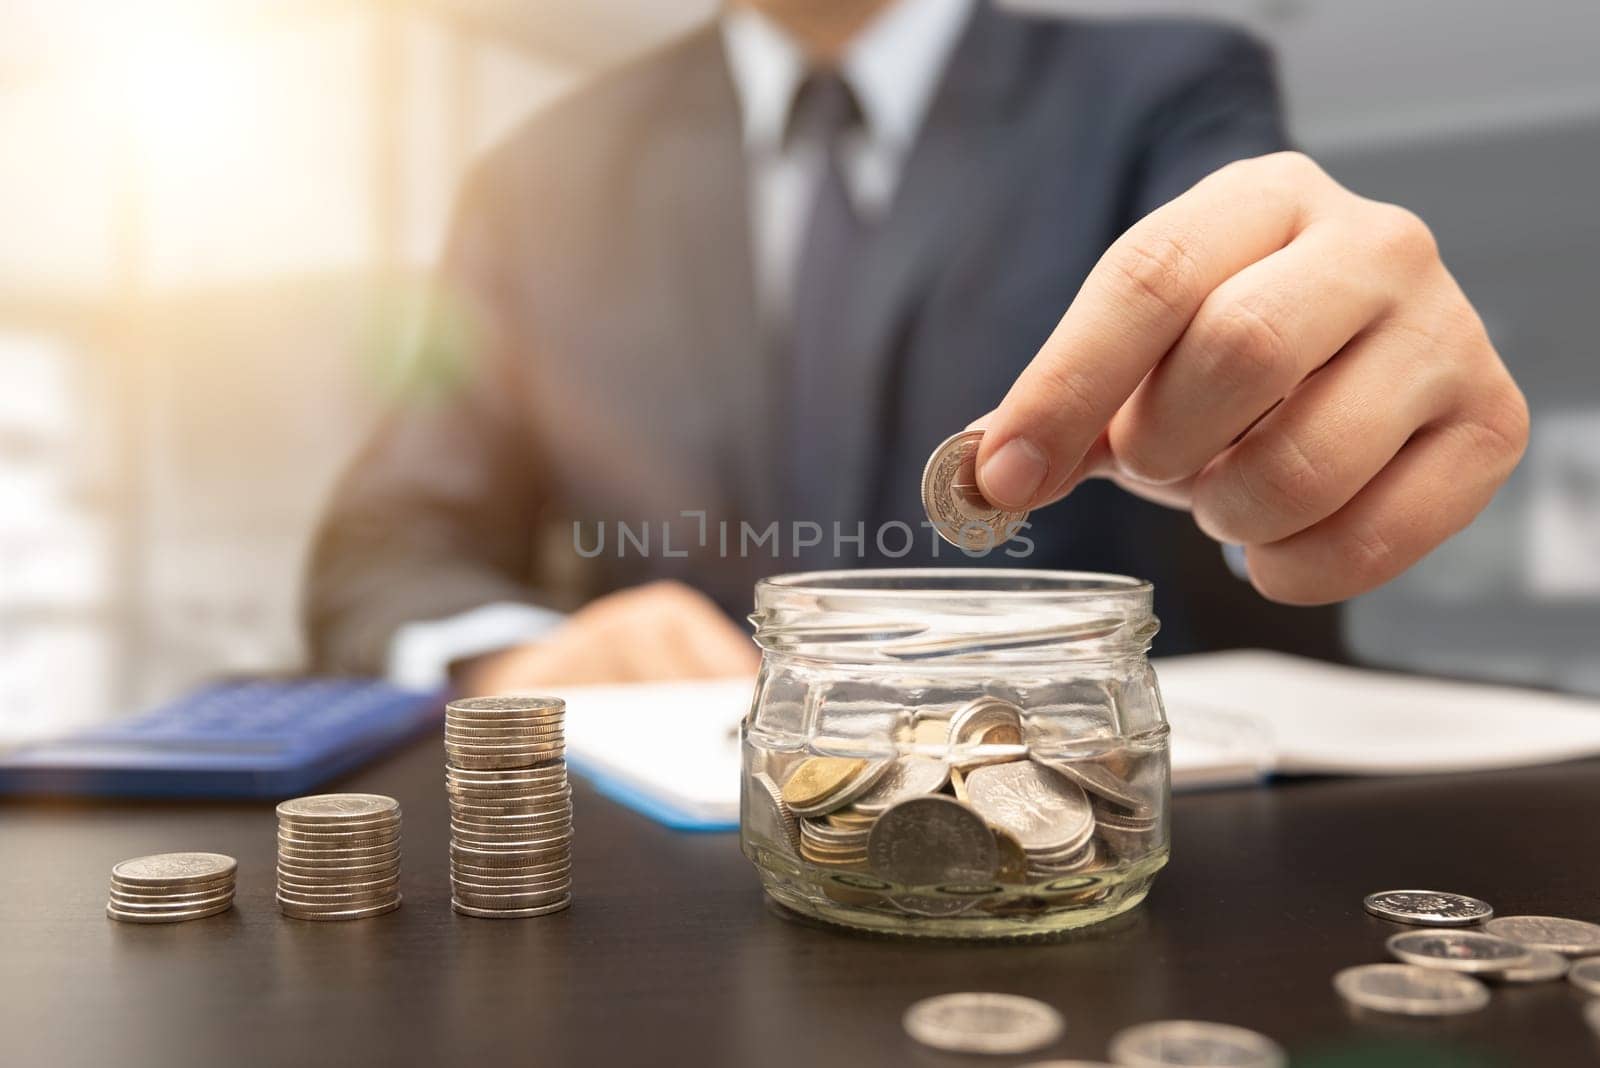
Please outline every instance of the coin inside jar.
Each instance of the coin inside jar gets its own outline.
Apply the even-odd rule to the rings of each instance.
[[[981,429],[959,432],[945,440],[933,451],[924,470],[921,489],[925,511],[934,529],[947,541],[967,551],[976,553],[994,549],[1014,536],[1025,524],[1028,512],[1000,509],[985,499],[978,487],[976,475],[976,457],[983,434]]]

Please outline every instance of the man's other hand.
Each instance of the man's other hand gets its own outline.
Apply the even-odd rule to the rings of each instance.
[[[568,685],[727,677],[754,674],[760,657],[748,635],[733,623],[707,597],[681,583],[662,581],[613,593],[589,603],[544,639],[476,659],[461,674],[461,686],[466,695],[487,695]]]
[[[1526,405],[1466,298],[1443,264],[1429,229],[1411,212],[1353,195],[1301,154],[1285,153],[1231,164],[1142,220],[1109,247],[1044,345],[995,411],[973,424],[986,429],[978,457],[978,485],[990,500],[1009,509],[1035,508],[1057,500],[1084,478],[1103,476],[1150,500],[1190,510],[1200,528],[1218,541],[1245,545],[1251,581],[1266,597],[1287,603],[1322,603],[1348,598],[1392,579],[1475,517],[1522,456],[1529,431]]]

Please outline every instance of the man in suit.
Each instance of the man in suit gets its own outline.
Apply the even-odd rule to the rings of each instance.
[[[389,670],[412,682],[436,681],[448,666],[473,691],[612,679],[713,675],[749,670],[754,651],[736,623],[761,575],[818,566],[998,565],[1116,571],[1152,579],[1163,624],[1158,653],[1252,644],[1337,656],[1335,602],[1388,580],[1469,521],[1518,460],[1527,434],[1524,403],[1418,219],[1346,191],[1287,146],[1268,55],[1243,34],[1201,22],[1065,20],[1012,14],[975,0],[739,0],[711,25],[582,89],[529,121],[472,173],[441,269],[440,308],[418,351],[417,382],[340,485],[313,558],[307,605],[313,647],[324,669]],[[976,477],[991,502],[1034,511],[1025,560],[1001,551],[973,561],[920,529],[919,472],[933,446],[975,419],[985,429]],[[1231,572],[1220,546],[1243,547]]]

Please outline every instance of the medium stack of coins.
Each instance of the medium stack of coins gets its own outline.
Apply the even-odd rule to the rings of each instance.
[[[118,863],[112,868],[107,915],[119,921],[137,923],[170,923],[216,915],[231,908],[235,889],[236,862],[233,857],[212,853],[168,853],[135,858]]]
[[[556,912],[570,906],[572,811],[564,758],[564,701],[552,698],[493,697],[460,700],[447,704],[445,733],[447,790],[450,798],[452,906],[463,915],[492,918],[530,917]]]
[[[347,920],[379,915],[398,909],[402,901],[399,889],[401,810],[394,798],[370,794],[327,794],[288,800],[277,806],[278,833],[277,900],[283,915],[310,920]]]

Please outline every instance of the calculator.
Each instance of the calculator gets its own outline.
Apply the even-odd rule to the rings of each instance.
[[[236,679],[210,684],[159,708],[64,736],[0,752],[0,795],[264,799],[304,793],[439,724],[445,693],[402,689],[371,678]]]

